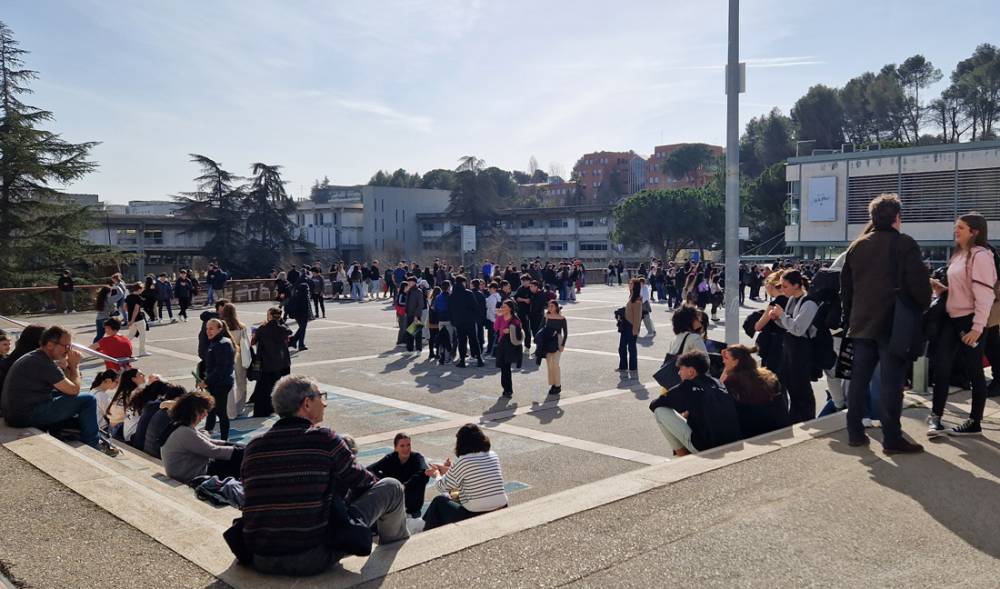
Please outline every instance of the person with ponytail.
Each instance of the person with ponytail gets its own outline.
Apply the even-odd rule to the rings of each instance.
[[[936,437],[944,433],[951,435],[982,435],[981,425],[987,396],[987,388],[983,371],[984,340],[983,336],[995,298],[994,286],[997,282],[995,255],[987,240],[987,220],[983,215],[973,212],[959,217],[955,224],[954,234],[956,248],[948,264],[947,285],[931,278],[931,285],[936,295],[941,296],[947,293],[945,320],[937,337],[933,364],[935,371],[932,413],[929,417],[928,437]],[[946,429],[941,421],[947,401],[952,370],[955,361],[963,367],[972,384],[972,403],[969,418],[956,427]]]
[[[786,386],[790,402],[789,412],[791,423],[797,423],[813,419],[816,415],[816,402],[812,387],[813,364],[811,338],[816,335],[816,328],[812,325],[820,306],[815,302],[807,298],[809,282],[798,270],[790,270],[782,274],[781,290],[788,298],[787,306],[783,308],[777,305],[771,306],[768,312],[771,318],[784,332],[782,348],[781,381]]]
[[[119,373],[114,370],[106,369],[97,375],[89,388],[97,401],[97,416],[99,429],[105,432],[109,431],[108,409],[119,384]]]

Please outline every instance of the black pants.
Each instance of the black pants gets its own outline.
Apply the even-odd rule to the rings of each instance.
[[[853,338],[854,350],[848,394],[847,429],[851,439],[859,439],[865,436],[862,420],[867,410],[871,379],[877,365],[880,370],[880,389],[879,393],[881,425],[884,443],[892,443],[899,440],[902,435],[900,422],[903,394],[903,381],[905,373],[905,361],[889,353],[887,343],[880,343],[872,339]]]
[[[471,354],[472,357],[481,360],[481,348],[478,335],[478,327],[474,324],[470,325],[466,325],[456,326],[457,334],[458,348],[460,361],[464,361],[467,355]]]
[[[275,385],[283,374],[280,372],[264,372],[262,371],[256,382],[254,390],[250,398],[250,402],[254,405],[253,413],[253,417],[267,417],[273,414],[273,408],[271,400],[271,394]]]
[[[230,427],[230,422],[227,411],[227,405],[229,389],[222,391],[209,391],[215,402],[215,406],[206,418],[206,430],[210,432],[214,429],[216,420],[218,418],[220,429],[220,436],[222,440],[228,440]]]
[[[210,460],[206,474],[209,476],[216,476],[221,479],[228,477],[239,479],[241,475],[241,470],[244,454],[244,446],[240,445],[236,445],[229,459],[225,460]]]
[[[739,302],[742,306],[745,300],[745,285],[741,283],[739,286]]]
[[[412,477],[404,486],[405,509],[407,514],[418,514],[422,511],[426,487],[429,479],[426,475],[418,475]]]
[[[179,312],[179,316],[187,319],[187,310],[191,303],[191,297],[178,297],[179,306],[180,308]]]
[[[423,517],[425,523],[424,530],[429,530],[440,526],[465,520],[481,514],[477,512],[472,512],[461,506],[461,504],[444,495],[439,495],[433,499],[426,512]]]
[[[811,344],[806,337],[800,338],[785,334],[782,352],[781,382],[787,387],[790,402],[789,415],[792,424],[814,419],[816,415],[816,404],[812,386],[811,373],[812,369]]]
[[[172,319],[173,317],[172,306],[171,302],[168,298],[167,300],[157,300],[157,315],[158,319],[163,319],[163,311],[164,307],[166,308],[168,313],[168,317]]]
[[[486,351],[489,355],[495,353],[496,333],[491,324],[490,326],[487,327],[487,342]]]
[[[301,348],[305,347],[305,339],[307,326],[309,321],[308,316],[301,316],[299,317],[294,317],[298,327],[290,341],[290,346]]]
[[[1000,383],[1000,354],[1000,326],[995,326],[986,329],[983,336],[984,340],[984,353],[990,364],[993,379]]]
[[[511,363],[509,362],[501,362],[499,364],[501,379],[502,392],[509,393],[513,393]]]
[[[406,338],[406,345],[407,351],[422,351],[423,333],[422,327],[415,331],[415,334],[410,335],[408,331],[404,331]],[[405,319],[405,323],[407,327],[417,320],[417,316],[407,316]]]
[[[526,313],[522,313],[518,312],[517,317],[521,323],[524,334],[524,347],[530,347],[531,341],[532,332],[530,328],[531,326],[529,315]]]
[[[977,421],[982,419],[986,401],[987,390],[982,363],[985,337],[981,336],[975,347],[970,347],[961,341],[961,333],[971,330],[973,315],[956,318],[949,317],[944,321],[940,332],[935,340],[934,367],[935,371],[932,412],[938,416],[942,416],[946,405],[952,370],[955,362],[960,363],[972,385],[972,401],[970,418]]]
[[[632,333],[630,328],[624,333],[620,333],[620,338],[618,351],[619,355],[619,370],[637,371],[637,336]]]
[[[325,317],[325,304],[323,296],[313,296],[312,299],[314,307],[314,315],[318,317],[320,316]]]

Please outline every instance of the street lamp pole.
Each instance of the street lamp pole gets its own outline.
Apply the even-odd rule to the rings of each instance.
[[[739,63],[739,0],[729,0],[728,23],[728,58],[726,70],[727,117],[726,171],[725,242],[725,339],[728,344],[739,343],[739,243],[738,234],[740,205],[739,182],[739,161],[738,98],[743,86],[742,69]]]

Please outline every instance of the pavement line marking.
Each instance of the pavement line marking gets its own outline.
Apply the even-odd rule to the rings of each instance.
[[[478,423],[497,422],[517,416],[534,414],[559,407],[564,407],[594,400],[598,400],[637,392],[636,388],[616,388],[596,392],[577,395],[544,402],[545,403],[520,406],[514,409],[508,409],[482,414],[478,419]],[[442,430],[459,427],[471,421],[463,418],[451,420],[429,423],[406,429],[409,434],[430,433]],[[392,440],[399,429],[362,436],[355,439],[359,446]],[[641,387],[652,393],[656,392],[660,386],[654,381],[643,383]]]
[[[616,447],[586,440],[577,439],[569,436],[536,430],[506,423],[486,422],[485,425],[491,430],[519,436],[557,445],[569,447],[592,453],[599,454],[649,465],[655,465],[670,462],[669,458]]]
[[[155,352],[155,353],[179,359],[192,361],[195,362],[199,362],[202,360],[197,356],[160,347],[147,345],[147,351]]]
[[[619,356],[617,352],[609,352],[603,351],[572,348],[564,348],[564,351],[589,354],[607,356],[618,358]],[[652,361],[659,363],[663,363],[663,360],[659,358],[644,356],[636,356],[640,360]]]
[[[375,324],[367,324],[339,321],[328,319],[318,319],[310,321],[310,323],[318,322],[335,324],[340,326],[351,327],[369,328],[387,330],[397,332],[399,331],[398,326],[392,327]]]
[[[606,322],[617,323],[616,319],[597,318],[585,317],[580,317],[570,316],[575,321],[591,321]]]
[[[390,398],[333,385],[325,385],[330,391],[338,395],[404,410],[409,412],[447,420],[464,419],[468,421],[472,419],[467,416],[407,401]]]
[[[614,333],[618,333],[618,329],[610,329],[608,330],[603,330],[587,332],[579,333],[574,333],[574,337],[588,336],[605,334]]]
[[[387,358],[395,356],[404,356],[413,353],[409,352],[394,352],[387,354],[382,354],[343,358],[313,361],[293,364],[293,368],[298,368],[316,366],[340,363],[347,363],[357,361],[363,361],[383,358]]]

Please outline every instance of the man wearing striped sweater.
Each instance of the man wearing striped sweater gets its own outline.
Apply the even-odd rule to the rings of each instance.
[[[356,461],[353,454],[341,436],[321,425],[326,404],[326,394],[320,391],[315,380],[302,376],[291,375],[281,378],[272,392],[272,403],[280,418],[268,432],[252,440],[246,447],[242,470],[246,499],[243,511],[243,539],[246,547],[253,555],[253,565],[258,571],[271,574],[308,575],[320,573],[346,553],[368,555],[371,549],[371,526],[377,523],[380,544],[408,538],[404,507],[404,487],[397,479],[387,478],[379,480]]]

